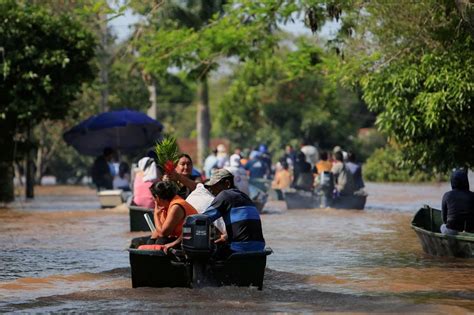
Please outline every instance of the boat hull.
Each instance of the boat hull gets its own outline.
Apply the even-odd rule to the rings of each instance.
[[[425,206],[418,211],[415,215],[411,225],[418,237],[422,246],[423,251],[431,255],[438,256],[456,257],[465,258],[474,258],[474,234],[468,233],[460,233],[457,235],[448,235],[440,233],[440,227],[442,223],[441,211]]]
[[[146,241],[147,237],[133,239],[131,247],[128,249],[130,258],[132,282],[132,287],[197,287],[201,285],[196,282],[196,278],[193,274],[193,261],[187,260],[179,261],[161,251],[155,250],[139,250],[135,248]],[[219,261],[209,261],[204,265],[206,276],[206,284],[212,286],[220,286],[231,285],[248,287],[249,286],[256,286],[260,291],[263,287],[263,282],[266,263],[266,257],[271,254],[271,250],[267,249],[263,252],[235,253],[225,260]]]
[[[287,205],[287,209],[305,209],[324,208],[329,207],[339,209],[354,209],[361,210],[365,208],[367,197],[366,195],[341,196],[333,200],[327,200],[324,196],[316,195],[311,192],[301,191],[296,191],[294,192],[285,192],[285,201]]]
[[[146,208],[130,205],[129,207],[130,229],[131,232],[144,231],[150,231],[150,229],[144,217],[144,214],[147,213],[150,217],[154,224],[154,222],[153,209]]]

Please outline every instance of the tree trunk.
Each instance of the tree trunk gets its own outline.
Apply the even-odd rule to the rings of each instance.
[[[100,76],[101,88],[101,98],[100,109],[102,113],[108,111],[109,82],[108,75],[109,65],[108,42],[107,14],[100,14],[100,39],[101,41],[99,57]]]
[[[34,150],[32,144],[32,135],[31,126],[28,127],[27,138],[27,147],[26,170],[26,181],[25,192],[26,198],[34,198],[34,157],[33,159],[34,154]]]
[[[156,84],[155,79],[151,78],[146,82],[147,84],[147,88],[149,92],[149,96],[150,106],[147,112],[148,116],[149,116],[154,119],[157,119],[157,99]]]
[[[0,118],[0,180],[0,203],[6,203],[10,202],[14,200],[14,181],[13,183],[14,175],[13,163],[14,159],[14,133],[16,121],[10,117],[7,116],[6,118]]]
[[[44,163],[43,165],[44,159],[44,141],[42,138],[45,135],[41,134],[41,138],[39,142],[38,147],[36,153],[36,167],[35,174],[34,179],[35,177],[35,182],[39,185],[41,185],[41,180],[43,175],[44,167]]]
[[[197,132],[197,161],[195,161],[195,165],[202,166],[210,144],[210,134],[211,126],[209,106],[208,86],[207,75],[200,80],[198,89],[199,101],[197,105],[197,114],[196,118]]]
[[[0,161],[0,203],[6,203],[14,201],[14,185],[13,181],[14,175],[12,161]]]

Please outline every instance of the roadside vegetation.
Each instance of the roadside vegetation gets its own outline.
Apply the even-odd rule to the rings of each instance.
[[[474,167],[474,131],[472,127],[474,82],[474,7],[469,0],[385,1],[349,1],[327,0],[278,1],[271,0],[198,1],[24,1],[0,0],[0,67],[2,71],[1,90],[6,92],[0,110],[1,151],[0,156],[0,202],[13,199],[13,173],[28,169],[37,183],[45,174],[54,175],[62,182],[87,175],[91,159],[80,156],[62,141],[62,132],[92,114],[113,109],[126,108],[147,111],[164,124],[166,131],[178,137],[198,139],[199,159],[206,155],[210,137],[224,137],[230,139],[233,146],[247,147],[259,143],[266,143],[277,158],[285,144],[299,145],[304,140],[327,150],[337,145],[355,152],[365,164],[366,179],[378,181],[419,181],[444,179],[450,169],[457,166]],[[132,28],[128,39],[118,42],[110,26],[110,21],[125,12],[132,12],[142,17]],[[314,35],[298,36],[288,33],[282,26],[301,20]],[[336,24],[331,35],[320,36],[328,21]],[[372,131],[369,135],[360,133],[360,129]]]

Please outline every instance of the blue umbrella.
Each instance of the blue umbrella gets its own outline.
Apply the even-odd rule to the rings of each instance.
[[[160,139],[161,131],[164,129],[162,124],[143,113],[130,110],[120,110],[102,113],[91,117],[83,121],[63,134],[64,140],[81,154],[97,156],[102,154],[104,148],[110,147],[124,153],[131,153],[150,146]]]

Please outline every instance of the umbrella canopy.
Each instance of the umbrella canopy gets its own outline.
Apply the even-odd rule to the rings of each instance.
[[[104,148],[110,147],[124,153],[130,153],[153,145],[160,137],[163,128],[162,124],[143,113],[130,110],[121,110],[102,113],[91,117],[83,121],[63,134],[63,137],[67,144],[71,145],[81,154],[97,156],[102,154]]]

